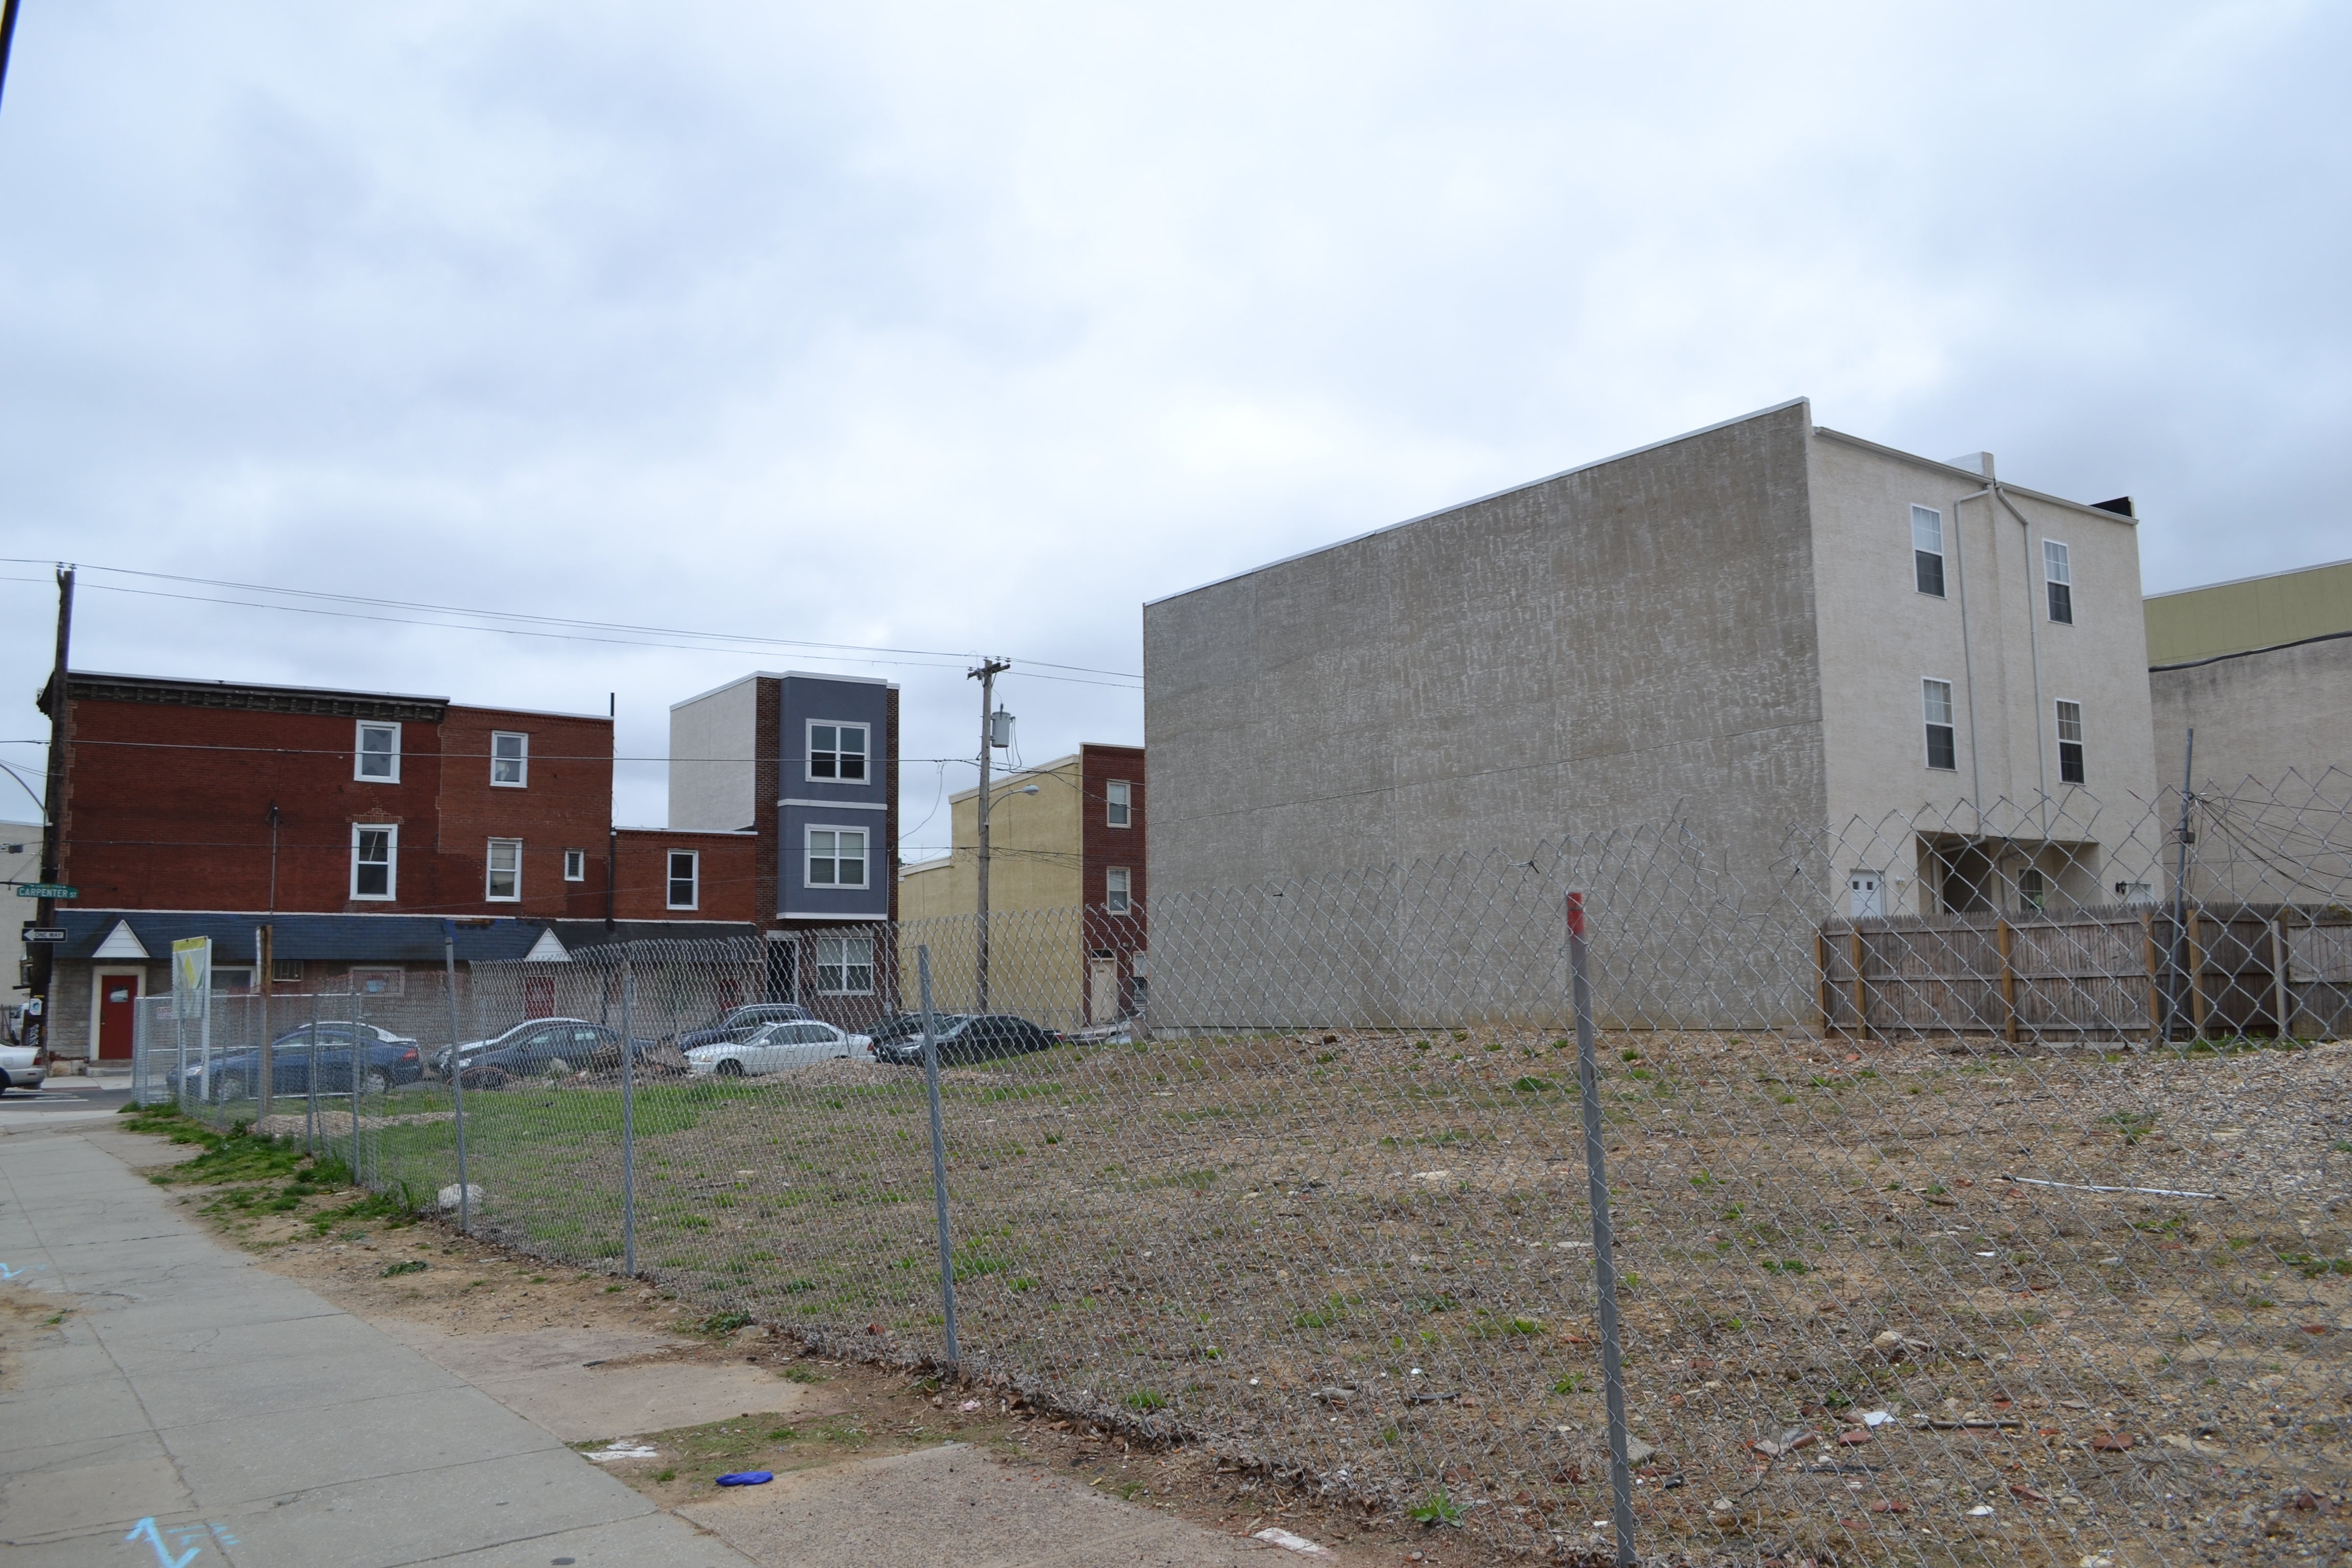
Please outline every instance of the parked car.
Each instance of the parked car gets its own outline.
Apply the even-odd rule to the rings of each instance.
[[[484,1053],[502,1049],[543,1028],[552,1026],[572,1025],[586,1026],[590,1021],[571,1017],[537,1017],[525,1020],[491,1037],[461,1043],[454,1048],[461,1059],[469,1064]],[[429,1059],[433,1073],[446,1079],[448,1076],[453,1047],[445,1046],[433,1053]]]
[[[873,1041],[864,1035],[850,1034],[818,1019],[768,1024],[743,1039],[699,1046],[685,1054],[688,1068],[694,1074],[732,1078],[764,1074],[829,1059],[870,1058]]]
[[[807,1020],[814,1016],[806,1007],[792,1003],[762,1003],[740,1005],[729,1008],[705,1025],[677,1036],[676,1044],[683,1053],[702,1046],[747,1038],[760,1028],[774,1023]]]
[[[1048,1049],[1059,1043],[1055,1035],[1025,1019],[1012,1015],[935,1016],[939,1055],[942,1063],[961,1063]],[[878,1039],[874,1048],[877,1059],[904,1065],[920,1065],[923,1059],[921,1019],[916,1016],[912,1034],[884,1042]]]
[[[614,1070],[621,1065],[621,1036],[618,1030],[577,1020],[539,1020],[527,1031],[509,1031],[509,1043],[482,1053],[463,1063],[462,1080],[466,1088],[497,1088],[515,1079],[566,1076],[575,1071]],[[657,1042],[639,1037],[631,1040],[634,1057],[642,1062],[646,1053],[657,1049]]]
[[[44,1082],[48,1071],[48,1056],[47,1050],[11,1043],[0,1046],[0,1094],[13,1089],[36,1089]]]
[[[315,1025],[304,1024],[276,1038],[271,1044],[273,1093],[308,1095],[315,1077],[320,1093],[351,1092],[355,1071],[363,1092],[377,1093],[423,1079],[423,1065],[418,1042],[373,1024],[323,1020]],[[187,1091],[200,1099],[220,1101],[247,1098],[258,1091],[262,1055],[257,1049],[215,1050],[208,1068],[193,1044],[187,1050]],[[165,1079],[176,1098],[181,1092],[180,1071],[175,1067]]]

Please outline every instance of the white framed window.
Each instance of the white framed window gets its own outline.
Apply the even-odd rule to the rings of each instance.
[[[400,779],[401,728],[400,723],[361,721],[357,724],[355,746],[355,778],[363,782],[398,783]]]
[[[527,787],[528,752],[529,736],[525,732],[493,731],[491,738],[491,783],[494,787]]]
[[[812,888],[863,888],[867,885],[866,829],[860,828],[811,826],[806,832],[806,885]]]
[[[2048,616],[2053,623],[2072,625],[2074,621],[2071,590],[2072,584],[2069,546],[2060,541],[2045,540],[2042,546]]]
[[[397,852],[397,826],[391,825],[354,824],[352,828],[351,896],[353,900],[393,900],[396,896]]]
[[[404,991],[405,970],[401,968],[369,968],[353,966],[349,972],[349,984],[352,994],[368,995],[402,995]]]
[[[1108,913],[1118,915],[1129,914],[1131,909],[1131,872],[1128,868],[1108,868],[1106,872],[1106,907]]]
[[[487,901],[518,901],[520,897],[522,844],[520,840],[494,838],[488,841],[486,888]]]
[[[2118,901],[2129,905],[2147,905],[2155,902],[2151,886],[2148,882],[2128,881],[2119,881],[2114,884],[2115,892]]]
[[[1941,597],[1946,595],[1943,521],[1941,513],[1935,509],[1914,504],[1910,509],[1915,563],[1915,586],[1920,594]]]
[[[2086,781],[2085,761],[2081,705],[2076,701],[2061,699],[2054,702],[2061,782],[2071,784],[2084,784]]]
[[[1921,683],[1927,767],[1942,771],[1957,770],[1956,730],[1954,721],[1953,689],[1950,680],[1923,679]]]
[[[807,777],[813,781],[863,783],[868,779],[869,726],[863,723],[810,721],[807,726]]]
[[[567,847],[563,855],[563,879],[568,882],[580,882],[585,880],[585,850]]]
[[[1106,784],[1106,814],[1108,826],[1118,828],[1128,828],[1132,825],[1132,802],[1131,784],[1125,781],[1111,781]]]
[[[2017,894],[2021,911],[2042,912],[2047,906],[2047,886],[2044,875],[2038,868],[2027,867],[2020,870],[2017,879]]]
[[[816,988],[823,994],[870,994],[874,989],[874,941],[871,937],[822,936],[815,940]]]
[[[673,849],[667,853],[667,908],[673,910],[693,910],[698,907],[699,877],[698,851]]]

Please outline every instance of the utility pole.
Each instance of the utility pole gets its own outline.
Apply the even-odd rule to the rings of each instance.
[[[42,881],[54,884],[61,879],[61,816],[65,797],[68,694],[68,674],[75,575],[72,566],[62,566],[57,572],[59,597],[52,674],[41,703],[52,724],[45,785]],[[51,1014],[55,944],[44,942],[35,952],[32,991],[40,1003],[37,1044],[46,1047]],[[37,901],[36,922],[44,929],[55,923],[55,901],[45,897]]]
[[[982,721],[979,762],[976,961],[975,967],[975,1011],[985,1012],[989,1005],[990,917],[990,804],[992,749],[999,743],[995,734],[993,689],[994,677],[1011,668],[1008,660],[990,659],[967,674],[982,682]]]

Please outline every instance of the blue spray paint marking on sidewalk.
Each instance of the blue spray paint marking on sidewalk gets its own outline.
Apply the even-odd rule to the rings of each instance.
[[[152,1548],[155,1560],[161,1568],[186,1568],[202,1552],[202,1546],[194,1546],[179,1556],[173,1556],[153,1520],[150,1517],[142,1519],[124,1538],[125,1543],[137,1543],[143,1541]],[[194,1532],[175,1531],[174,1534],[183,1542],[193,1538]]]
[[[0,1263],[0,1281],[10,1280],[30,1272],[46,1271],[46,1265],[34,1265],[17,1268],[12,1268],[5,1263]]]

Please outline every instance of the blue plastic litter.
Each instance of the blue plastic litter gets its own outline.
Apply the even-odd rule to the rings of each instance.
[[[765,1470],[756,1470],[732,1473],[717,1477],[717,1484],[723,1487],[749,1486],[765,1484],[772,1480],[772,1473]]]

